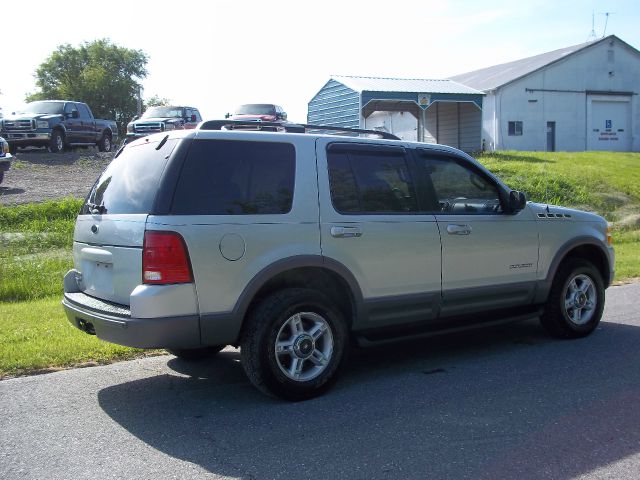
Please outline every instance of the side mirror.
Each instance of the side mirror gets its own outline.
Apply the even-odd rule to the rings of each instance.
[[[77,110],[73,110],[71,113],[72,118],[76,119],[79,118],[79,111]]]
[[[197,118],[195,114],[192,114],[190,117],[190,122],[196,122],[196,118]]]
[[[230,113],[226,113],[224,118],[227,119],[231,117],[231,114]]]
[[[285,112],[283,112],[280,114],[280,118],[284,121],[288,120],[287,119],[287,113]]]
[[[526,204],[526,198],[525,193],[513,190],[509,192],[509,205],[508,205],[510,213],[514,214],[519,212],[519,211],[523,210]]]

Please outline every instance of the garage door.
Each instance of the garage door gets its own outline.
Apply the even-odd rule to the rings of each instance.
[[[631,131],[630,127],[631,115],[631,103],[629,97],[624,97],[613,99],[596,98],[590,98],[590,111],[589,150],[616,151],[631,151]]]

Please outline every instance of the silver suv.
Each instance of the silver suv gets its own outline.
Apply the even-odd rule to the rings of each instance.
[[[332,385],[345,360],[351,341],[367,345],[538,316],[550,334],[571,339],[591,334],[601,320],[607,288],[614,275],[614,255],[606,221],[595,214],[525,201],[523,193],[512,191],[473,158],[451,147],[356,135],[344,136],[305,133],[311,126],[286,126],[287,132],[271,133],[229,129],[237,122],[210,121],[191,131],[176,131],[148,136],[122,148],[94,185],[76,221],[73,250],[75,268],[64,277],[64,306],[69,320],[75,327],[113,343],[144,348],[162,347],[185,359],[215,354],[226,345],[240,346],[243,367],[254,386],[267,393],[296,401],[318,395]]]

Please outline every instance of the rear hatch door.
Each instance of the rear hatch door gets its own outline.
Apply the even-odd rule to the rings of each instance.
[[[149,137],[149,141],[136,142],[126,146],[115,158],[95,183],[83,206],[75,226],[73,250],[75,268],[81,273],[79,287],[85,293],[94,297],[124,305],[129,305],[130,294],[136,286],[142,284],[142,253],[147,217],[153,210],[162,175],[178,140],[160,135]]]

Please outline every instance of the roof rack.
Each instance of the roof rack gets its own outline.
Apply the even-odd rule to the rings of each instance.
[[[200,130],[220,130],[224,129],[231,130],[237,129],[242,130],[275,131],[284,131],[290,133],[307,133],[308,130],[317,130],[335,132],[354,133],[372,135],[376,135],[383,139],[398,140],[402,139],[391,133],[374,130],[347,128],[331,126],[292,123],[286,122],[242,121],[244,120],[210,120],[202,123],[198,128]]]

